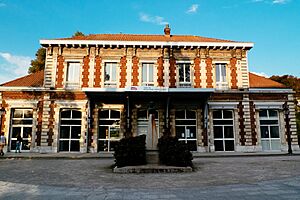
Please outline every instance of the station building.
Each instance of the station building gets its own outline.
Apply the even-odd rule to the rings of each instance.
[[[17,135],[23,137],[22,152],[113,152],[116,142],[124,137],[148,134],[149,118],[149,111],[154,111],[156,128],[159,138],[164,134],[169,134],[188,144],[191,150],[197,152],[287,152],[289,135],[293,151],[299,151],[295,115],[294,92],[281,84],[249,72],[248,67],[248,53],[253,47],[253,43],[227,40],[188,35],[172,35],[170,28],[166,26],[162,35],[106,34],[95,34],[58,39],[40,40],[40,44],[46,49],[46,61],[44,70],[0,85],[1,111],[1,129],[8,139],[7,151],[15,151]]]

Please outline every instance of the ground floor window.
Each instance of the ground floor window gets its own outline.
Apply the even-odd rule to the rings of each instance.
[[[234,141],[233,120],[233,111],[231,110],[214,110],[213,113],[213,125],[214,141],[215,151],[234,151]]]
[[[32,137],[33,115],[33,110],[31,109],[13,109],[12,111],[11,124],[10,145],[10,150],[16,150],[18,136],[22,137],[22,141],[20,147],[20,151],[29,150],[31,145]]]
[[[279,124],[278,111],[276,110],[272,110],[264,109],[259,111],[260,122],[261,142],[262,146],[262,150],[266,151],[275,150],[280,150],[280,143]]]
[[[80,147],[81,129],[81,120],[82,114],[80,111],[72,109],[62,109],[60,115],[60,128],[59,147],[59,151],[73,152],[80,151]]]
[[[101,151],[114,151],[116,143],[120,140],[121,136],[120,135],[120,123],[121,113],[120,109],[114,109],[108,108],[110,109],[102,109],[99,113],[99,129],[98,150]]]
[[[178,110],[175,112],[176,134],[176,135],[179,139],[179,141],[183,141],[189,145],[190,150],[195,151],[197,150],[197,146],[196,131],[197,130],[196,125],[196,111],[190,110],[185,110],[187,109],[183,110]]]

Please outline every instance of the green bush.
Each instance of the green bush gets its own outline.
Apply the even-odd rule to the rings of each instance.
[[[146,150],[145,143],[146,136],[142,135],[141,136],[125,138],[121,139],[116,146],[114,154],[115,159],[115,163],[117,167],[131,166],[140,165],[146,164],[146,153],[145,148]]]
[[[192,162],[193,158],[192,154],[189,150],[188,145],[183,142],[177,140],[179,139],[175,137],[166,136],[162,136],[164,137],[159,138],[158,143],[159,155],[160,163],[162,164],[174,166],[180,166],[184,167],[188,166],[192,166]]]

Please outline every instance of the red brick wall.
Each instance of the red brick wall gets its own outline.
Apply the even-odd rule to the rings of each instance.
[[[157,61],[157,66],[158,64],[157,71],[157,76],[158,78],[157,77],[158,86],[163,87],[164,83],[164,68],[163,64],[164,62],[163,57],[159,57]]]
[[[126,56],[123,56],[120,60],[120,88],[124,88],[126,85],[127,77],[126,79],[127,74],[126,69],[127,69],[126,64],[127,63]]]
[[[50,97],[51,99],[60,100],[86,100],[87,98],[86,94],[83,92],[52,92],[54,93],[50,93]]]
[[[213,76],[212,71],[212,58],[206,58],[206,72],[207,70],[206,75],[207,79],[206,80],[207,86],[205,87],[209,88],[213,88],[213,84],[212,86],[213,83],[212,74]]]
[[[244,117],[244,110],[243,112],[244,105],[243,107],[242,102],[239,102],[238,107],[239,122],[239,126],[240,132],[239,131],[240,138],[240,142],[241,146],[245,146],[246,139],[245,136],[246,135],[245,132],[244,128],[245,130],[244,120],[243,115]]]
[[[5,113],[4,113],[1,118],[1,123],[0,121],[1,125],[1,130],[0,131],[3,132],[4,132],[5,127],[6,117]],[[6,109],[5,110],[6,113],[8,106],[8,104],[4,101],[6,100],[2,100],[1,107],[2,108]]]
[[[231,80],[231,89],[235,89],[239,88],[237,86],[237,66],[236,68],[237,59],[235,58],[231,58],[230,61],[230,66],[231,74],[230,72]]]
[[[48,126],[49,130],[48,135],[47,133],[48,137],[47,142],[48,142],[48,146],[52,146],[53,140],[52,138],[54,134],[53,128],[54,130],[54,125],[55,121],[54,118],[55,110],[54,112],[55,105],[53,100],[52,100],[49,106],[50,108],[50,113]]]
[[[194,60],[194,70],[195,82],[194,87],[197,88],[201,88],[201,78],[200,63],[201,61],[199,57],[196,57]]]
[[[83,65],[82,80],[82,87],[88,87],[89,77],[89,63],[90,61],[89,56],[85,56],[83,59]]]
[[[36,140],[37,146],[40,146],[41,144],[41,137],[42,127],[42,123],[43,107],[43,99],[42,99],[38,102],[37,109],[38,107],[37,113],[38,117],[37,121],[37,125]]]
[[[135,56],[134,56],[132,60],[133,64],[132,69],[132,86],[138,86],[139,80],[139,71],[138,73],[139,65],[138,67],[139,62],[139,58]]]
[[[64,70],[63,72],[64,68],[64,57],[60,55],[59,55],[57,59],[58,64],[57,65],[56,80],[56,88],[63,88],[63,80]]]
[[[169,78],[170,86],[168,87],[172,88],[175,88],[176,86],[176,59],[174,57],[170,57],[169,75],[170,80]]]
[[[250,113],[251,129],[252,145],[257,145],[257,137],[256,126],[255,121],[256,123],[255,116],[255,106],[253,102],[251,100],[250,103]]]
[[[100,87],[101,79],[101,62],[102,60],[100,56],[96,56],[95,61],[96,62],[94,76],[94,87]]]
[[[29,100],[33,99],[37,99],[43,95],[43,93],[41,92],[2,92],[2,95],[3,99],[31,99]]]

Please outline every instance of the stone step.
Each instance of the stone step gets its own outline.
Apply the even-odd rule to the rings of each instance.
[[[156,150],[151,151],[147,150],[146,153],[146,158],[147,164],[159,164],[159,155],[158,151],[154,151]]]

